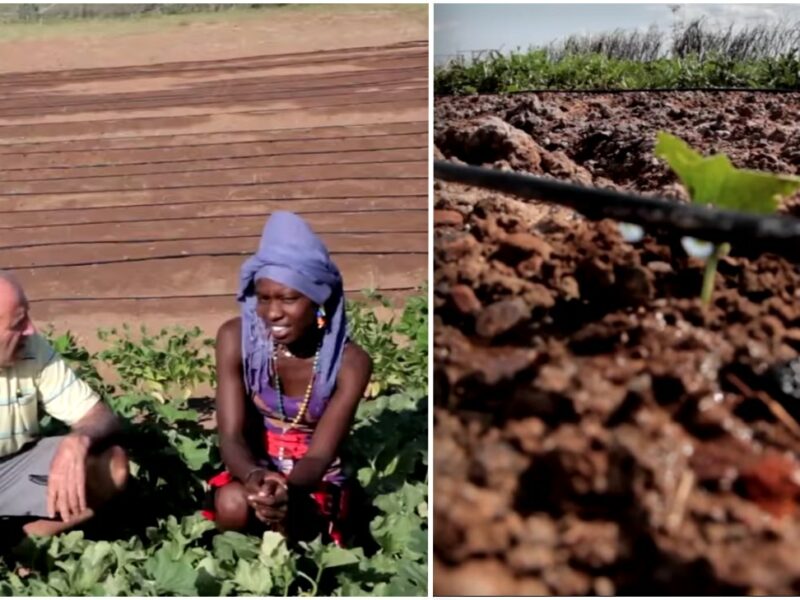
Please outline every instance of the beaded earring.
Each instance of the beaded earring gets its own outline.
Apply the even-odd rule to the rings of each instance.
[[[319,329],[324,329],[326,322],[326,315],[325,311],[324,306],[320,305],[317,310],[316,317],[317,315],[317,324]]]

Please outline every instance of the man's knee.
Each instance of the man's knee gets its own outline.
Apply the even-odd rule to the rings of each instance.
[[[111,446],[99,455],[89,457],[87,464],[87,487],[90,498],[90,503],[96,506],[106,502],[125,489],[129,476],[129,463],[126,451],[119,446]]]
[[[246,492],[243,486],[237,482],[233,482],[217,490],[215,497],[215,508],[216,516],[215,520],[219,528],[223,530],[240,530],[245,528],[247,524],[249,511],[249,506],[246,499]]]
[[[129,477],[129,460],[126,452],[122,447],[114,445],[105,452],[110,453],[109,460],[109,468],[110,476],[114,489],[118,493],[124,490],[127,485]]]

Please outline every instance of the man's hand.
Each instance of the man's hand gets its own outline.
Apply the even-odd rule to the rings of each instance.
[[[55,518],[58,512],[62,521],[67,522],[77,517],[87,510],[86,489],[86,466],[90,440],[88,436],[80,434],[70,434],[64,438],[57,450],[51,464],[48,482],[48,513],[51,519]]]
[[[283,475],[264,469],[252,472],[245,483],[245,487],[248,493],[248,502],[255,512],[256,517],[261,521],[268,524],[274,524],[283,521],[286,515],[288,502],[288,488]]]

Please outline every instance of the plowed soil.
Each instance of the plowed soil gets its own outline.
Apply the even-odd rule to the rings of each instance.
[[[435,594],[796,594],[800,589],[800,461],[800,403],[797,358],[800,347],[800,273],[795,265],[771,254],[748,260],[734,254],[721,261],[712,305],[705,309],[698,300],[703,263],[686,255],[678,240],[648,234],[638,243],[626,243],[612,221],[589,222],[569,210],[539,203],[525,203],[484,190],[439,182],[435,184],[435,507]],[[548,93],[436,100],[435,140],[439,157],[599,186],[656,194],[686,202],[685,192],[651,150],[658,129],[679,135],[704,153],[725,151],[737,166],[800,174],[800,94],[714,93],[644,93],[612,94]],[[796,213],[797,198],[787,201],[782,210]]]
[[[212,336],[221,322],[236,312],[234,297],[239,265],[256,246],[265,218],[272,210],[287,209],[303,214],[325,240],[342,269],[347,288],[352,294],[371,287],[401,297],[423,284],[427,275],[427,25],[410,11],[320,9],[255,11],[250,19],[233,22],[191,23],[159,31],[112,36],[93,35],[0,42],[0,267],[17,272],[31,298],[35,319],[75,331],[91,345],[96,328],[129,322],[154,328],[174,324],[199,325]]]

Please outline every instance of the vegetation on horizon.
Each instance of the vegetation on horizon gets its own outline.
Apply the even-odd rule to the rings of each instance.
[[[764,25],[717,30],[709,27],[701,18],[685,24],[677,24],[669,36],[654,28],[646,32],[618,30],[609,33],[570,36],[564,40],[524,51],[518,50],[505,55],[495,50],[470,61],[460,58],[434,70],[434,85],[436,96],[481,93],[505,93],[536,89],[670,89],[727,87],[781,89],[800,89],[800,23],[772,27]]]

